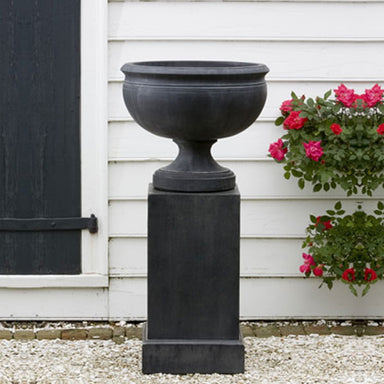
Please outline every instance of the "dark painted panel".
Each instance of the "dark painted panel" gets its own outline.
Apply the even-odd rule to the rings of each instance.
[[[80,95],[80,0],[0,0],[0,218],[77,217],[81,215],[80,176],[80,140],[79,117]],[[80,249],[81,233],[77,231],[66,231],[26,233],[22,232],[0,232],[0,274],[58,273],[80,273]]]
[[[207,193],[176,193],[160,191],[150,187],[148,200],[148,339],[185,339],[200,339],[239,340],[239,239],[240,195],[237,189],[225,192]]]

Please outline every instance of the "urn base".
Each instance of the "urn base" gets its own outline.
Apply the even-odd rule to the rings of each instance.
[[[199,172],[177,171],[170,171],[165,168],[161,168],[154,173],[153,178],[153,184],[156,189],[160,190],[178,192],[213,192],[226,191],[235,188],[236,183],[236,179],[234,174],[231,170],[224,168],[220,171],[212,172]]]

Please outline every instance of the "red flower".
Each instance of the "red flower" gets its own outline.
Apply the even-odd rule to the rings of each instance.
[[[325,265],[321,264],[319,265],[317,265],[313,270],[314,275],[317,276],[321,277],[323,274],[323,266]]]
[[[361,97],[355,93],[353,89],[349,89],[343,84],[341,84],[338,88],[334,90],[337,100],[341,102],[344,106],[348,107],[352,107],[356,100]]]
[[[362,96],[365,102],[367,103],[368,107],[373,107],[382,100],[383,94],[384,94],[384,90],[377,84],[370,89],[365,90],[365,94],[363,95]]]
[[[288,113],[292,111],[293,110],[293,106],[292,105],[293,99],[289,100],[287,100],[283,102],[280,108],[280,111],[284,113]]]
[[[380,135],[383,135],[384,133],[384,124],[380,124],[377,129],[377,133]]]
[[[308,119],[306,118],[302,118],[299,116],[301,112],[302,111],[292,111],[289,116],[285,119],[284,124],[283,122],[284,129],[299,129],[303,127],[305,123]]]
[[[320,216],[319,215],[316,219],[315,227],[317,227],[319,223],[323,224],[324,226],[324,230],[328,230],[334,227],[333,226],[331,223],[331,220],[330,220],[323,222],[321,221],[322,217]]]
[[[377,275],[375,271],[374,270],[369,268],[365,268],[364,275],[364,280],[368,281],[369,282],[377,279]]]
[[[315,161],[319,161],[320,158],[323,154],[323,149],[320,144],[321,144],[321,141],[310,141],[307,143],[303,143],[303,145],[306,151],[306,156],[311,159]]]
[[[287,148],[283,148],[284,144],[282,140],[280,139],[278,139],[278,141],[271,144],[270,143],[269,150],[269,151],[272,157],[278,161],[280,161],[284,159],[284,157],[288,150]]]
[[[343,272],[342,277],[343,280],[348,281],[350,282],[355,280],[355,272],[354,268],[348,268]]]
[[[338,135],[342,133],[343,131],[340,125],[335,123],[333,123],[330,127],[330,128],[335,135]]]

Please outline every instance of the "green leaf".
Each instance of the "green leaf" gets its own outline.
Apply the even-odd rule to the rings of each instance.
[[[331,96],[332,92],[332,90],[327,91],[324,95],[324,99],[326,100]]]
[[[339,201],[335,204],[334,209],[336,210],[340,210],[342,207],[342,203]]]
[[[321,181],[323,184],[328,182],[328,181],[332,176],[332,172],[324,170],[325,171],[321,171],[320,175]]]
[[[275,121],[275,125],[278,126],[282,125],[285,119],[283,116],[278,117]]]
[[[302,172],[294,169],[292,169],[292,172],[291,170],[293,176],[297,177],[301,177],[303,174]]]
[[[349,287],[350,291],[354,294],[352,295],[358,296],[357,292],[353,285],[351,284],[349,284]]]
[[[304,173],[304,179],[308,181],[312,181],[312,176],[311,175],[306,173],[305,175]]]
[[[315,104],[313,99],[311,98],[310,97],[307,101],[308,107],[309,105],[312,109],[313,108]]]
[[[316,192],[320,191],[322,188],[322,184],[317,184],[313,187],[313,191]]]
[[[311,222],[315,224],[316,222],[317,224],[317,219],[314,215],[310,215],[310,218]]]
[[[377,205],[377,208],[380,210],[384,210],[384,206],[383,202],[379,201]]]
[[[337,105],[334,105],[333,109],[333,113],[335,113],[335,114],[339,112],[341,109],[341,105],[339,104],[335,104]]]
[[[291,175],[290,176],[290,172],[285,172],[284,175],[285,179],[289,180]]]
[[[368,292],[370,288],[370,284],[367,284],[362,293],[362,296],[365,296]]]
[[[298,185],[300,189],[304,189],[305,183],[304,179],[302,178],[301,177],[298,181]]]
[[[335,211],[331,210],[327,210],[326,213],[331,216],[334,216],[335,215]]]

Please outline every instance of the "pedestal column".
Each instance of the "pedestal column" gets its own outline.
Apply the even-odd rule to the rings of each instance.
[[[148,199],[148,321],[144,331],[143,354],[143,373],[238,373],[244,371],[244,348],[239,329],[239,231],[240,197],[237,188],[228,191],[204,193],[168,192],[157,190],[150,185]]]

